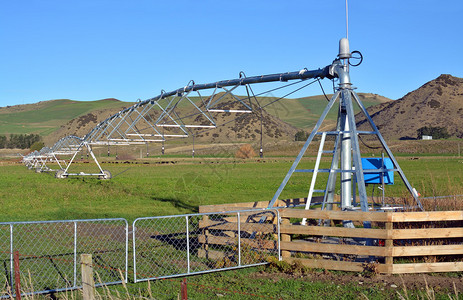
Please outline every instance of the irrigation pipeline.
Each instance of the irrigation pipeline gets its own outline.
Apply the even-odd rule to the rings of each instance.
[[[324,69],[312,70],[303,69],[300,71],[291,72],[276,74],[265,75],[249,77],[245,77],[237,79],[217,81],[218,82],[203,84],[195,84],[166,93],[161,94],[153,98],[141,102],[140,104],[144,104],[174,95],[186,93],[192,91],[196,91],[208,89],[212,89],[218,87],[222,87],[244,85],[259,83],[277,82],[278,81],[285,82],[291,80],[301,79],[302,80],[314,78],[335,78],[329,73],[330,66],[326,66]]]
[[[334,79],[337,75],[332,73],[331,65],[314,70],[303,69],[299,71],[247,77],[241,71],[240,78],[196,85],[192,79],[187,86],[168,92],[162,91],[160,95],[139,102],[114,114],[98,124],[83,137],[69,136],[62,138],[51,147],[44,147],[39,151],[35,151],[23,157],[24,162],[28,168],[44,171],[49,169],[46,165],[47,161],[57,161],[60,169],[64,169],[66,173],[76,154],[86,147],[89,152],[89,144],[112,145],[118,145],[143,144],[154,141],[164,141],[169,138],[194,136],[193,129],[199,134],[198,129],[203,128],[202,132],[224,125],[216,123],[210,112],[253,112],[251,98],[256,99],[257,94],[249,95],[249,88],[254,84],[276,82],[285,82],[299,80],[270,90],[265,93],[294,85],[309,79],[317,79],[308,83],[285,95],[264,105],[258,104],[261,114],[263,108],[323,78]],[[239,102],[244,105],[245,111],[236,111],[224,109],[217,109],[224,105],[218,103],[224,96],[212,100],[218,90],[222,90],[237,100],[228,104]],[[181,117],[176,110],[179,103],[186,98],[195,108],[198,112]],[[200,114],[212,124],[206,127],[201,124],[185,124],[186,119]],[[243,85],[248,93],[248,98],[237,97],[232,91]],[[204,107],[198,106],[187,96],[193,91],[198,93]],[[214,89],[208,104],[203,100],[199,90]],[[176,127],[180,130],[180,134],[164,135],[164,126],[171,127]],[[161,115],[155,120],[147,113],[154,107],[160,108]],[[69,155],[73,157],[67,165],[64,161],[64,166],[60,164],[57,155]],[[141,130],[137,125],[138,122],[147,124],[145,128]],[[162,105],[158,102],[164,99],[168,101],[167,105]],[[143,134],[142,130],[150,130],[153,134]],[[101,169],[97,175],[106,176]],[[153,139],[146,138],[147,136],[159,138]],[[157,128],[162,127],[162,134]],[[249,101],[249,106],[244,102]]]
[[[218,127],[245,117],[251,113],[260,112],[260,155],[263,156],[263,120],[262,109],[318,81],[325,98],[328,98],[319,79],[327,78],[331,79],[338,78],[343,85],[349,82],[348,69],[345,60],[351,57],[341,40],[338,58],[334,60],[332,64],[315,70],[302,69],[297,71],[248,77],[241,71],[238,78],[202,84],[197,84],[191,79],[185,87],[168,92],[163,91],[157,96],[138,102],[131,106],[122,110],[99,123],[82,138],[68,136],[60,140],[51,148],[44,148],[39,152],[34,152],[22,158],[27,167],[37,172],[48,171],[54,171],[45,164],[49,161],[58,163],[59,168],[54,175],[58,178],[66,178],[70,176],[97,176],[101,179],[112,179],[112,174],[107,170],[102,169],[91,149],[93,145],[108,145],[108,156],[110,145],[123,145],[146,144],[148,154],[148,142],[164,142],[167,138],[178,138],[193,137],[193,147],[192,152],[193,158],[195,153],[194,147],[195,135]],[[251,88],[252,84],[295,81],[267,91],[271,91],[303,82],[308,79],[314,80],[296,88],[282,97],[271,99],[270,103],[262,105]],[[92,173],[72,173],[68,170],[78,154],[85,147],[100,170]],[[221,124],[217,124],[214,113],[244,113],[235,119]],[[179,103],[184,100],[189,102],[195,110],[187,115],[183,115]],[[63,167],[56,155],[66,155],[71,156],[69,163],[63,162]],[[212,94],[207,100],[201,96],[200,90],[213,90]],[[246,90],[247,98],[238,96],[237,92],[242,85]],[[196,100],[192,100],[190,92],[196,92],[201,100],[199,104]],[[231,97],[234,102],[218,103],[223,100]],[[253,109],[252,98],[257,102],[258,110]],[[239,109],[233,108],[237,101],[242,105]],[[164,134],[165,126],[168,130],[168,134]],[[152,108],[156,113],[152,113]]]
[[[309,70],[305,68],[299,71],[290,72],[275,74],[264,75],[249,77],[244,77],[236,79],[217,81],[217,82],[202,84],[195,84],[193,80],[189,82],[194,84],[168,92],[161,92],[161,94],[152,98],[139,102],[134,105],[119,112],[109,117],[100,123],[85,136],[84,140],[91,136],[92,132],[96,130],[106,123],[132,110],[136,107],[139,107],[148,104],[153,104],[158,101],[173,96],[178,95],[180,96],[193,91],[197,91],[209,89],[214,89],[233,86],[240,86],[259,83],[280,82],[286,82],[292,80],[302,80],[318,78],[328,78],[333,80],[334,76],[330,74],[330,66],[323,67],[325,68],[314,70]]]

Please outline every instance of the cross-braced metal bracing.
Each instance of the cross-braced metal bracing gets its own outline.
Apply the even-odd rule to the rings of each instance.
[[[251,77],[246,77],[242,71],[239,79],[216,82],[212,84],[206,84],[196,85],[192,80],[183,88],[169,93],[162,91],[159,96],[143,101],[139,101],[130,107],[120,111],[100,123],[82,138],[75,136],[69,136],[61,139],[50,149],[43,149],[47,154],[32,153],[25,160],[31,161],[35,168],[39,165],[45,166],[47,160],[58,163],[59,169],[56,173],[56,177],[65,178],[70,175],[93,175],[104,178],[111,178],[101,167],[91,149],[91,145],[122,145],[145,144],[153,142],[163,142],[170,139],[193,137],[205,132],[239,119],[254,114],[261,114],[261,137],[262,135],[262,112],[265,105],[259,102],[250,84],[277,81],[282,85],[260,94],[265,94],[279,89],[290,88],[294,90],[285,95],[290,94],[313,83],[304,83],[302,87],[294,88],[294,84],[300,83],[309,78],[322,78],[329,75],[327,68],[312,71],[302,70],[297,72]],[[78,154],[84,150],[93,158],[100,172],[90,173],[85,172],[71,173],[70,168]],[[230,119],[225,119],[218,116],[231,114],[235,116]],[[41,166],[41,170],[53,170]],[[288,80],[296,80],[292,83],[287,83]],[[279,101],[282,97],[271,101]],[[68,156],[67,160],[61,159]]]
[[[50,171],[54,171],[57,178],[66,178],[69,176],[97,176],[102,179],[110,179],[112,176],[110,172],[102,169],[94,154],[90,145],[83,139],[76,136],[67,136],[56,142],[52,148],[44,147],[39,151],[35,151],[23,157],[23,161],[29,169],[35,168],[36,172]],[[88,155],[93,159],[99,171],[91,173],[85,172],[71,173],[70,168],[78,153],[82,152],[83,150],[87,150]],[[59,169],[53,169],[48,166],[52,163],[57,165]]]
[[[312,76],[323,78],[326,74],[327,68],[317,72],[304,70],[297,72],[255,77],[244,77],[244,73],[240,73],[241,79],[216,82],[215,84],[197,85],[192,81],[185,87],[174,92],[167,93],[163,91],[160,95],[154,98],[139,102],[128,108],[121,111],[100,123],[83,138],[91,144],[101,144],[105,142],[136,144],[152,142],[160,142],[173,138],[183,138],[192,136],[201,131],[212,130],[222,125],[217,121],[217,115],[225,113],[233,113],[237,115],[255,113],[261,113],[263,108],[252,91],[251,83],[256,82],[280,81],[285,82],[292,79],[298,79],[298,83]],[[207,96],[200,93],[204,89]],[[285,87],[293,84],[285,84]]]
[[[269,204],[269,208],[273,206],[281,194],[294,173],[311,173],[312,177],[307,197],[306,210],[311,207],[314,194],[323,194],[322,209],[330,209],[336,204],[344,210],[352,210],[359,209],[366,211],[373,209],[384,209],[397,208],[393,203],[386,206],[377,206],[373,203],[368,203],[365,178],[364,174],[375,173],[382,178],[389,172],[397,172],[406,188],[414,200],[416,207],[423,209],[416,192],[411,186],[375,124],[352,87],[349,75],[349,55],[341,57],[341,51],[338,59],[334,61],[330,69],[333,76],[339,78],[339,87],[327,105],[300,152]],[[382,167],[372,170],[364,170],[360,150],[359,135],[373,135],[379,140],[388,157],[392,162],[393,168],[385,168],[383,159]],[[304,155],[316,136],[321,136],[314,169],[298,168]],[[338,104],[338,117],[335,131],[321,131],[323,121],[337,102]],[[359,131],[356,126],[353,102],[353,98],[361,113],[367,118],[372,131]],[[328,174],[324,188],[318,189],[314,188],[320,173]],[[329,168],[320,168],[321,157],[325,154],[331,155],[331,164]],[[333,149],[329,150],[324,149],[327,137],[333,137]],[[335,202],[336,189],[340,189],[339,202]],[[339,177],[339,187],[335,185]],[[351,221],[348,226],[353,226]],[[366,222],[365,227],[370,224]]]

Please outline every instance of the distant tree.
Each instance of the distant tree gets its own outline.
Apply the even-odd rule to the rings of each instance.
[[[448,134],[447,128],[443,127],[438,127],[426,126],[418,129],[417,132],[418,139],[422,139],[423,135],[432,136],[434,140],[435,139],[446,139],[450,137],[450,134]]]
[[[7,137],[3,135],[0,135],[0,149],[6,148],[7,146]]]
[[[30,134],[27,138],[27,145],[26,149],[28,147],[30,148],[34,143],[39,142],[41,141],[41,137],[37,134]]]
[[[41,141],[41,137],[39,135],[35,134],[30,134],[26,135],[22,134],[11,134],[8,139],[6,143],[6,148],[10,148],[11,149],[15,148],[24,149],[28,149],[36,142],[37,142]]]
[[[7,144],[7,148],[13,149],[16,148],[21,148],[21,139],[22,141],[21,135],[17,134],[11,134],[9,137]]]
[[[308,137],[309,136],[307,132],[300,130],[302,131],[298,131],[295,135],[295,141],[306,141]]]
[[[39,151],[45,146],[43,142],[39,141],[35,142],[31,145],[30,150],[32,152],[36,150]]]

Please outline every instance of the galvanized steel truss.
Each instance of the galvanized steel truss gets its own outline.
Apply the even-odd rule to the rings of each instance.
[[[139,101],[130,107],[122,110],[101,122],[82,138],[72,136],[66,137],[57,142],[52,148],[42,149],[41,153],[33,152],[23,158],[25,164],[41,171],[53,171],[45,165],[47,161],[58,162],[60,168],[56,173],[56,178],[65,178],[69,176],[97,176],[103,179],[109,179],[112,175],[107,171],[102,169],[92,150],[92,145],[130,145],[145,144],[155,142],[163,142],[167,139],[194,137],[198,133],[216,128],[224,124],[218,124],[217,119],[218,114],[227,113],[232,113],[240,115],[254,113],[262,114],[262,108],[252,90],[251,84],[274,82],[280,82],[284,85],[271,90],[279,89],[294,85],[286,83],[291,80],[301,82],[307,79],[330,77],[329,66],[325,68],[311,71],[304,69],[299,71],[250,77],[246,77],[242,71],[239,78],[206,84],[196,84],[192,80],[185,87],[169,92],[162,91],[160,95],[143,101]],[[87,150],[98,167],[99,171],[91,173],[72,173],[69,169],[79,152],[87,148]],[[71,157],[67,162],[58,159],[57,155]],[[205,89],[207,96],[200,93]],[[245,95],[240,97],[239,92]]]

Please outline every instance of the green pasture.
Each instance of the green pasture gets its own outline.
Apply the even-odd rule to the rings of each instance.
[[[293,162],[291,158],[269,158],[259,161],[255,160],[215,159],[202,157],[191,159],[170,157],[160,164],[160,159],[148,159],[149,164],[115,163],[114,158],[102,164],[103,168],[111,171],[115,178],[105,181],[89,177],[79,177],[64,179],[55,179],[52,173],[36,173],[20,164],[0,164],[0,197],[1,221],[20,221],[124,217],[131,223],[137,217],[180,214],[197,212],[199,205],[270,200]],[[223,297],[227,299],[253,299],[257,296],[282,299],[302,299],[310,294],[313,298],[359,299],[378,299],[393,298],[399,292],[413,297],[423,295],[427,291],[419,291],[412,288],[407,292],[387,287],[380,283],[358,285],[357,278],[351,283],[337,283],[335,277],[338,273],[341,279],[346,273],[304,269],[291,271],[290,276],[271,266],[253,268],[188,277],[188,293],[192,299],[207,299]],[[455,157],[414,157],[398,157],[400,164],[412,185],[425,196],[457,194],[463,194],[461,186],[463,179],[463,159]],[[152,294],[156,299],[176,299],[180,290],[179,285],[180,279],[152,281],[150,287],[146,283],[128,284],[127,294],[147,297]],[[310,183],[310,176],[306,173],[295,175],[280,198],[305,197]],[[79,163],[73,167],[75,172],[86,171],[91,172],[96,171],[96,166],[89,163]],[[398,196],[403,195],[403,184],[387,187],[387,193]],[[111,293],[124,295],[126,289],[122,286],[111,286]],[[306,158],[301,164],[300,168],[311,168],[315,158]],[[444,299],[452,290],[436,290],[437,299]],[[317,280],[319,276],[333,273],[332,281]],[[323,161],[321,167],[327,167],[328,161]],[[326,181],[320,177],[322,185]],[[396,176],[396,183],[401,180]]]
[[[70,120],[77,117],[97,110],[127,106],[131,103],[110,100],[90,101],[56,100],[52,101],[41,102],[34,104],[26,105],[21,109],[14,110],[0,109],[0,134],[23,134],[36,133],[42,135],[48,135]]]
[[[158,164],[159,160],[151,160],[149,164],[116,164],[104,163],[103,168],[111,171],[114,178],[105,182],[92,177],[71,177],[67,179],[55,179],[53,173],[36,173],[19,164],[0,166],[0,197],[1,221],[23,221],[122,217],[132,221],[138,217],[180,214],[197,212],[199,205],[270,200],[292,164],[292,159],[270,158],[260,162],[253,160],[208,160],[204,158],[178,160],[175,164]],[[409,157],[400,157],[399,162],[411,184],[424,196],[463,194],[463,159],[450,157],[422,157],[418,159]],[[306,197],[310,182],[310,173],[297,173],[291,178],[280,199]],[[395,179],[396,185],[386,187],[386,195],[395,196],[407,195],[397,173]],[[76,172],[84,171],[91,172],[97,171],[96,165],[80,163],[74,166]],[[314,159],[309,158],[300,163],[300,168],[313,168]],[[319,174],[320,187],[324,185],[326,178]],[[374,187],[367,187],[367,191],[370,196]],[[328,167],[328,162],[323,162],[321,167]],[[173,157],[169,161],[176,161]]]

